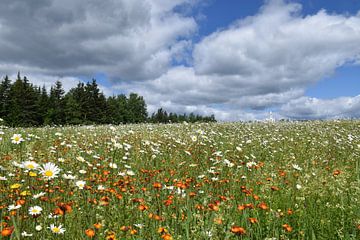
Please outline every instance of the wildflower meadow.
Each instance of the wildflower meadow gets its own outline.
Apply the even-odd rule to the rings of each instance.
[[[209,123],[145,124],[27,128],[0,128],[0,239],[113,239],[162,239],[166,240],[197,239],[212,239],[216,240],[233,239],[360,239],[360,121],[335,121],[284,122],[268,123]]]

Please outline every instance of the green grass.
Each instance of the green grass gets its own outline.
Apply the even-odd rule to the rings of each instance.
[[[53,128],[49,127],[20,129],[4,128],[0,148],[0,197],[1,233],[10,227],[12,232],[11,236],[0,236],[0,239],[89,239],[85,232],[88,228],[95,231],[94,239],[295,239],[360,239],[360,121],[315,121],[298,123],[284,122],[274,123],[219,123],[207,124],[139,125]],[[29,170],[18,165],[25,161],[34,161],[41,166],[48,161],[55,164],[62,170],[54,179],[46,180],[38,169],[30,170],[38,176],[29,176]],[[62,225],[65,230],[64,234],[54,234],[49,228],[51,224]],[[39,206],[44,210],[35,217],[30,215],[28,209],[34,206]],[[22,134],[24,141],[19,144],[11,143],[12,134]],[[71,206],[71,211],[60,214],[59,205]],[[75,183],[79,180],[87,181],[84,189],[79,189]],[[21,204],[21,208],[12,211],[8,210],[9,205]],[[63,174],[71,175],[76,179],[64,179]],[[42,192],[45,196],[35,199],[34,195]],[[245,232],[234,233],[237,227],[241,227]],[[27,238],[21,234],[25,231],[33,236]],[[255,218],[257,222],[252,224],[248,218]],[[93,225],[97,223],[102,224],[98,230]],[[19,188],[14,188],[16,183],[22,184]],[[36,230],[36,226],[41,226],[42,230]]]

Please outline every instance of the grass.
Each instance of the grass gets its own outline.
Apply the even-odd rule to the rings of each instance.
[[[1,239],[214,239],[360,239],[360,121],[314,121],[308,122],[184,124],[158,125],[93,126],[52,128],[53,127],[19,129],[3,128],[0,143],[0,191]],[[44,163],[54,163],[61,170],[50,179],[44,175]],[[12,143],[10,138],[19,133],[24,141],[18,144]],[[31,215],[28,208],[38,206],[43,209],[39,214]],[[85,181],[85,186],[81,189],[78,181]],[[34,169],[28,169],[29,165],[40,165]],[[8,209],[12,204],[16,209]],[[57,234],[62,228],[65,232]]]

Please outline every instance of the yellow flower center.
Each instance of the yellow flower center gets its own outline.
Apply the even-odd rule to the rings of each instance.
[[[45,176],[49,177],[53,176],[53,172],[50,170],[46,170],[48,171],[45,171],[44,175],[45,173]]]
[[[17,142],[21,139],[19,138],[21,137],[17,136],[13,139]]]
[[[57,227],[54,227],[53,230],[54,233],[59,233],[60,231],[61,230]]]
[[[29,169],[34,169],[35,168],[33,164],[28,164],[27,167]]]
[[[40,210],[34,209],[32,209],[32,213],[38,213],[39,211]]]

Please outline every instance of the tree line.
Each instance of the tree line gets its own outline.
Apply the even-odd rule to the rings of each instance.
[[[100,90],[95,79],[86,83],[79,82],[76,87],[72,88],[66,93],[60,81],[56,81],[48,93],[46,86],[41,87],[34,85],[28,80],[26,76],[22,77],[19,72],[15,81],[11,81],[6,75],[0,84],[0,116],[4,121],[6,125],[14,127],[21,126],[25,127],[49,125],[67,125],[90,124],[116,124],[137,123],[150,122],[157,123],[161,122],[165,123],[172,122],[188,121],[192,122],[199,121],[215,121],[214,116],[208,117],[204,117],[192,114],[188,115],[179,115],[172,113],[168,114],[164,109],[160,109],[150,117],[148,117],[147,106],[143,97],[135,93],[131,93],[127,96],[123,94],[106,97]]]

